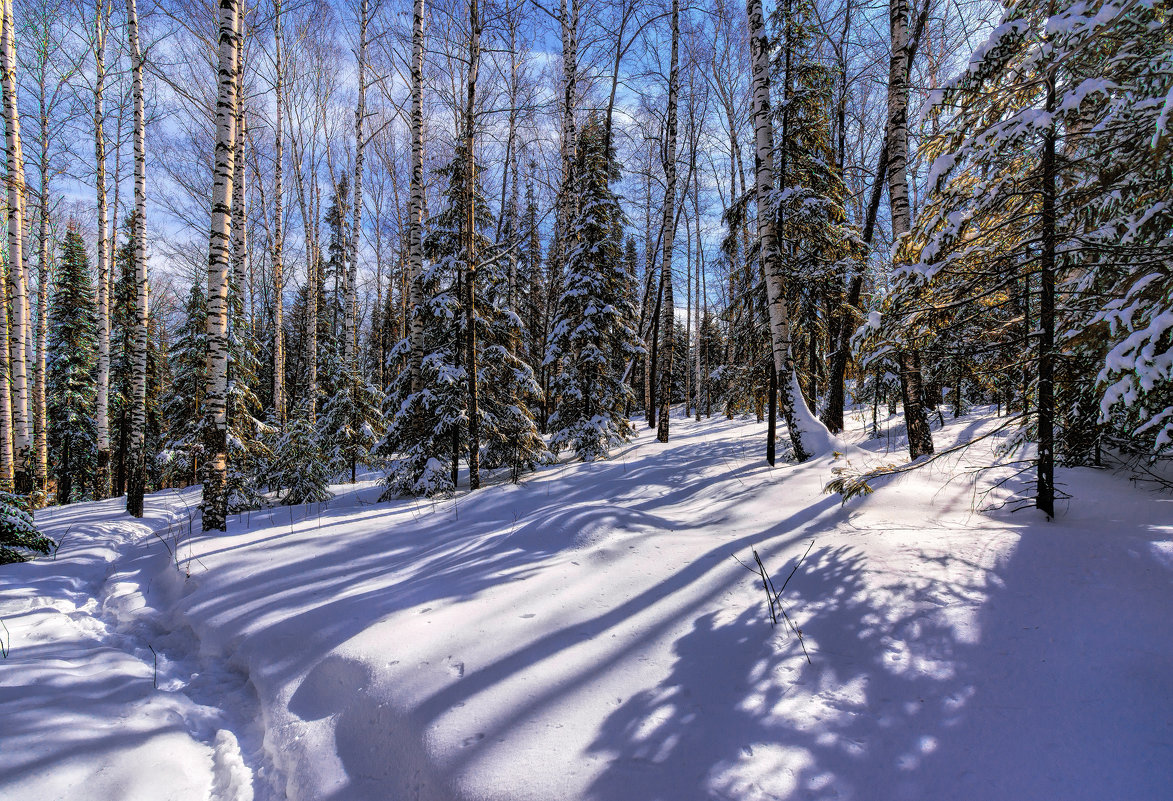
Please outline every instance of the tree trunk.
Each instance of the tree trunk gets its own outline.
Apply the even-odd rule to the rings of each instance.
[[[216,116],[215,169],[212,199],[208,271],[208,313],[207,318],[208,356],[203,493],[203,530],[225,530],[227,514],[227,438],[228,308],[229,271],[235,131],[238,104],[236,74],[239,57],[239,43],[237,37],[239,8],[236,0],[220,0],[219,41],[219,83]],[[306,337],[316,340],[316,329],[310,328]],[[315,288],[311,283],[308,294],[313,295]]]
[[[706,383],[702,370],[702,352],[704,331],[702,314],[705,303],[702,297],[702,276],[705,266],[704,252],[702,244],[699,199],[699,170],[695,170],[695,139],[692,154],[694,160],[693,179],[693,198],[695,234],[697,243],[695,277],[696,305],[694,314],[697,327],[695,362],[695,421],[700,422],[702,397]]]
[[[33,431],[35,462],[34,508],[44,502],[47,492],[48,474],[47,411],[46,394],[48,315],[51,267],[50,258],[50,194],[49,185],[50,134],[47,73],[43,63],[39,75],[39,158],[40,171],[38,251],[39,277],[38,283],[33,394]],[[43,57],[47,63],[48,53],[44,52]]]
[[[475,292],[476,264],[475,200],[476,194],[475,129],[476,92],[480,55],[480,23],[478,9],[479,0],[470,0],[469,7],[470,36],[468,50],[467,104],[465,111],[465,143],[467,163],[465,191],[466,195],[465,216],[466,272],[465,288],[466,340],[466,369],[468,385],[469,445],[468,463],[470,478],[470,491],[480,488],[479,465],[479,420],[477,380]]]
[[[274,231],[271,256],[274,288],[273,331],[273,404],[277,425],[284,427],[286,420],[285,385],[284,377],[285,363],[283,294],[284,290],[283,164],[284,56],[283,51],[282,0],[274,0],[274,48],[275,72],[274,89],[275,93],[274,160]]]
[[[911,227],[911,213],[908,196],[907,163],[907,107],[909,94],[907,4],[906,0],[890,0],[891,57],[889,78],[887,134],[889,162],[888,167],[888,184],[893,236],[896,249]],[[902,396],[911,458],[933,453],[933,441],[923,405],[921,374],[914,354],[907,346],[898,353]]]
[[[235,76],[237,103],[235,110],[233,182],[232,188],[232,288],[234,313],[230,317],[235,336],[242,340],[251,334],[249,321],[252,314],[247,302],[247,275],[248,263],[245,148],[246,136],[243,59],[239,57]],[[243,54],[244,40],[244,11],[236,16],[236,34],[239,51]]]
[[[411,325],[410,358],[411,392],[416,393],[422,389],[422,371],[424,327],[420,312],[423,302],[422,276],[423,264],[423,244],[422,240],[423,218],[423,65],[424,35],[423,30],[424,0],[413,0],[413,50],[411,66],[412,99],[411,112],[411,164],[409,234],[410,268],[409,280]]]
[[[676,165],[677,111],[679,87],[679,0],[672,0],[671,25],[671,44],[666,137],[666,147],[663,162],[665,174],[665,198],[663,206],[663,245],[661,275],[661,291],[663,295],[663,319],[661,324],[664,330],[663,362],[660,373],[660,406],[657,436],[659,442],[665,443],[669,441],[674,328],[674,311],[672,277],[672,267],[676,221]]]
[[[146,230],[145,221],[146,200],[145,195],[145,113],[143,79],[143,60],[138,33],[136,0],[127,0],[127,25],[131,58],[134,111],[134,193],[135,208],[133,218],[135,246],[134,252],[136,297],[134,313],[134,356],[132,366],[132,407],[130,429],[130,466],[127,496],[127,511],[133,516],[142,518],[146,476],[146,402],[149,293],[145,247]]]
[[[366,61],[369,0],[359,0],[359,41],[357,53],[357,68],[358,94],[355,115],[355,162],[354,166],[352,223],[349,250],[343,349],[345,369],[356,372],[357,334],[357,275],[358,255],[362,224],[362,208],[363,172],[365,143],[364,126],[366,110]]]
[[[26,354],[29,314],[25,268],[25,205],[27,190],[25,183],[17,101],[16,64],[17,60],[14,38],[14,21],[12,0],[4,0],[2,41],[0,56],[2,62],[7,161],[8,215],[8,280],[10,309],[8,334],[11,423],[14,489],[19,494],[29,494],[32,489],[31,445]]]
[[[96,495],[100,500],[111,495],[111,479],[110,470],[111,450],[109,416],[110,334],[110,249],[107,235],[108,221],[106,177],[106,140],[104,128],[105,114],[104,110],[105,52],[107,0],[96,0],[96,10],[94,34],[95,81],[94,89],[93,128],[96,173],[95,180],[97,211],[97,229],[96,234],[98,326],[97,391],[95,414],[97,448]]]
[[[780,398],[795,457],[799,461],[805,461],[812,453],[807,447],[815,447],[815,443],[806,441],[826,433],[825,428],[810,416],[798,390],[791,350],[791,329],[785,293],[783,267],[778,247],[777,224],[772,196],[774,189],[773,160],[773,133],[771,121],[769,44],[765,35],[761,0],[747,0],[747,14],[749,21],[753,87],[753,112],[756,152],[755,156],[757,219],[760,258],[767,290],[773,361],[781,391]]]
[[[1036,507],[1053,519],[1055,515],[1054,452],[1054,370],[1056,235],[1056,140],[1055,124],[1052,120],[1044,134],[1040,174],[1041,180],[1041,286],[1039,310],[1040,331],[1037,423],[1038,427],[1038,450]],[[1055,67],[1048,69],[1046,85],[1046,111],[1052,115],[1055,104]],[[1051,13],[1055,14],[1053,2]]]

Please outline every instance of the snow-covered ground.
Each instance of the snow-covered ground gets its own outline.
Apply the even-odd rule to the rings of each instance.
[[[875,494],[848,502],[822,494],[832,460],[769,468],[762,459],[764,427],[752,421],[675,421],[668,446],[646,432],[607,463],[554,465],[517,486],[501,483],[454,500],[378,503],[374,481],[343,488],[330,504],[266,510],[231,519],[228,534],[200,535],[193,490],[149,497],[144,521],[127,518],[120,499],[47,511],[38,520],[62,544],[56,557],[0,569],[0,637],[9,655],[0,661],[0,798],[108,801],[331,799],[688,801],[692,799],[940,799],[1137,801],[1173,798],[1173,499],[1105,471],[1061,470],[1059,479],[1074,496],[1054,523],[1032,510],[974,511],[1000,498],[975,485],[966,469],[988,455],[974,452],[882,484]],[[783,579],[814,541],[783,597],[811,652],[808,664],[796,639],[770,624],[761,587],[740,563],[756,548],[775,579]],[[974,415],[935,431],[939,446],[990,424]],[[850,452],[853,462],[884,459],[882,438]]]

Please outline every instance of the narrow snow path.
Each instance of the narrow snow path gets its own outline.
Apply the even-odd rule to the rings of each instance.
[[[56,557],[0,570],[0,629],[8,656],[0,662],[0,705],[4,710],[0,757],[0,797],[28,799],[84,798],[141,801],[208,799],[212,801],[267,801],[280,795],[253,789],[269,787],[255,697],[246,674],[220,659],[201,655],[193,632],[169,612],[186,587],[174,550],[182,548],[198,493],[162,492],[148,497],[143,520],[134,520],[123,512],[123,498],[37,513],[38,525],[60,544]]]

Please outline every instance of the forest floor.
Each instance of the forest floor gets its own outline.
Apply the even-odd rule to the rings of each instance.
[[[989,489],[1005,473],[973,471],[991,460],[992,439],[916,472],[877,483],[875,494],[846,502],[823,493],[833,458],[771,468],[764,462],[764,426],[752,420],[676,419],[667,446],[647,431],[605,463],[548,466],[516,486],[503,480],[456,499],[379,502],[377,481],[339,486],[329,504],[275,508],[231,518],[227,534],[200,534],[196,489],[155,493],[141,522],[128,518],[119,499],[47,510],[37,520],[61,544],[57,556],[0,568],[0,798],[103,801],[201,800],[654,801],[801,799],[1023,801],[1156,801],[1173,795],[1173,498],[1107,470],[1063,469],[1058,481],[1069,494],[1056,521],[1003,504],[1018,484]],[[772,626],[760,581],[743,566],[757,552],[779,585],[810,548],[781,596],[809,651],[783,626]],[[901,459],[899,436],[865,440],[856,419],[845,451],[855,464]],[[987,410],[934,430],[939,448],[993,425]]]

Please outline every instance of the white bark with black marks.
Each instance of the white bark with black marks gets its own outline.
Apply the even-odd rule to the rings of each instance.
[[[209,245],[207,319],[208,353],[207,386],[205,396],[205,461],[203,481],[203,530],[225,530],[227,510],[227,409],[229,287],[230,250],[235,131],[238,103],[236,78],[239,56],[239,44],[237,36],[239,9],[237,0],[220,0],[218,64],[219,85],[216,112],[215,168],[212,199]]]
[[[32,490],[32,465],[30,415],[26,352],[29,322],[29,313],[25,264],[25,207],[27,196],[17,100],[16,59],[12,0],[4,0],[2,42],[0,49],[2,71],[7,160],[8,284],[10,312],[8,322],[9,375],[14,489],[19,493],[26,494]]]
[[[413,393],[422,390],[422,370],[424,327],[419,311],[422,305],[423,237],[424,198],[423,193],[423,63],[424,41],[424,0],[414,0],[413,7],[412,59],[411,66],[411,167],[409,223],[408,227],[410,263],[408,280],[410,297],[410,361],[411,389]]]
[[[149,295],[145,244],[146,230],[145,222],[146,200],[145,104],[143,80],[143,57],[139,38],[136,0],[127,0],[127,26],[132,72],[132,88],[134,112],[134,208],[133,219],[135,292],[133,350],[131,373],[131,407],[129,449],[130,466],[127,493],[127,512],[136,517],[142,517],[146,475],[146,398]]]
[[[769,43],[766,37],[761,0],[747,0],[747,14],[749,22],[752,81],[753,122],[755,131],[755,188],[760,262],[766,285],[772,352],[783,415],[787,424],[795,458],[802,462],[814,454],[832,448],[832,438],[824,426],[809,413],[799,388],[791,350],[792,333],[786,296],[784,268],[778,244],[773,162],[774,139],[771,119]]]

